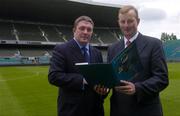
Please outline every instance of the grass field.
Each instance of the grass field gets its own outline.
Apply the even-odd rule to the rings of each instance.
[[[22,66],[20,67],[0,67],[0,116],[56,116],[56,104],[57,92],[57,88],[49,84],[47,80],[48,67],[46,66]],[[169,73],[170,84],[161,94],[161,98],[163,106],[164,114],[164,116],[180,116],[180,109],[179,111],[180,103],[180,89],[179,91],[180,85],[180,63],[168,63]],[[105,112],[106,116],[109,116],[109,100],[110,94],[106,99],[104,104],[105,108]]]

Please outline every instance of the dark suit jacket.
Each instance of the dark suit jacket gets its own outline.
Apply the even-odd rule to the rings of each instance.
[[[51,58],[49,73],[48,78],[50,83],[58,87],[59,87],[58,104],[58,116],[102,116],[104,115],[103,106],[103,101],[102,97],[93,91],[94,90],[86,85],[85,86],[84,90],[83,87],[83,76],[77,72],[79,71],[75,65],[75,63],[85,62],[84,61],[84,59],[80,49],[77,43],[73,39],[68,42],[64,44],[60,45],[57,45],[54,49],[52,59]],[[90,61],[91,63],[95,63],[102,62],[102,56],[100,52],[95,48],[91,46],[90,47]]]
[[[168,84],[168,72],[164,54],[163,49],[162,42],[158,39],[142,35],[140,33],[135,41],[140,59],[144,69],[141,74],[140,76],[131,79],[130,81],[134,83],[135,84],[136,92],[134,95],[127,95],[120,93],[119,93],[114,90],[110,100],[111,102],[111,116],[162,116],[162,109],[159,97],[159,92],[163,90]],[[124,49],[124,41],[122,38],[120,41],[111,46],[108,50],[108,61],[110,62],[114,56],[116,56],[120,51]]]

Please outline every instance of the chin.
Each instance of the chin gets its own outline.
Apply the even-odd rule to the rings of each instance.
[[[82,42],[84,42],[88,43],[89,41],[89,39],[83,39]]]
[[[83,45],[86,45],[89,41],[84,40],[86,41],[81,41],[82,46]]]
[[[132,35],[132,33],[125,33],[124,35],[127,37],[131,37]]]

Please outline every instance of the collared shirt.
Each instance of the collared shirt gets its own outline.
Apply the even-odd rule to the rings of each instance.
[[[81,50],[81,51],[83,55],[83,52],[81,48],[84,47],[87,49],[87,52],[90,57],[89,48],[89,43],[85,45],[87,46],[85,46],[80,45],[80,43],[74,38],[73,38],[76,42]]]
[[[128,40],[132,43],[137,37],[139,33],[138,31],[133,37]],[[124,41],[125,49],[127,47],[126,42],[127,44],[128,39],[124,36]]]

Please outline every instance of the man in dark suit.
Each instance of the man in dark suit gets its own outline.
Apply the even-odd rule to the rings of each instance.
[[[127,6],[123,6],[119,11],[118,18],[118,22],[121,30],[123,34],[123,39],[109,47],[108,52],[108,61],[110,62],[117,54],[131,43],[134,41],[137,47],[138,52],[143,68],[142,72],[139,76],[126,81],[121,80],[120,82],[120,86],[116,86],[113,90],[113,92],[111,98],[110,97],[111,107],[110,112],[111,116],[161,116],[163,115],[162,111],[162,107],[160,101],[159,94],[163,89],[167,87],[168,83],[168,74],[167,65],[165,60],[165,56],[163,51],[163,47],[161,41],[155,38],[143,35],[139,32],[137,30],[138,25],[140,21],[137,9],[132,6],[128,5]]]
[[[103,101],[103,100],[102,96],[96,93],[94,89],[88,86],[88,84],[82,75],[78,73],[78,69],[75,65],[75,63],[89,62],[90,63],[101,63],[102,61],[102,56],[100,52],[89,44],[93,30],[94,24],[91,18],[86,16],[81,16],[75,20],[73,30],[74,38],[66,43],[61,45],[57,45],[54,49],[52,59],[51,58],[49,73],[48,78],[50,83],[58,87],[59,87],[58,104],[58,116],[104,116]]]

